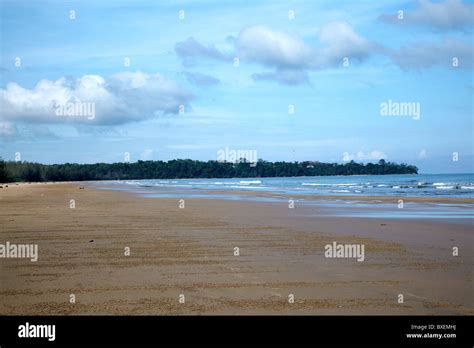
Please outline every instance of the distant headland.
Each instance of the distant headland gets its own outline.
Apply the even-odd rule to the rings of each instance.
[[[400,174],[418,174],[417,166],[387,162],[382,159],[375,163],[358,163],[351,161],[343,164],[335,163],[324,163],[316,161],[288,162],[270,162],[262,160],[253,163],[243,160],[236,163],[213,161],[199,161],[188,159],[179,159],[167,161],[148,161],[86,164],[67,163],[63,164],[45,164],[26,162],[2,161],[0,158],[0,182],[9,182],[74,181],[117,180],[162,179],[207,178],[222,178],[275,177],[318,176],[343,175],[377,175]]]

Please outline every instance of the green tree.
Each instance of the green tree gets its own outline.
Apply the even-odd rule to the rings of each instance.
[[[8,182],[11,181],[11,178],[7,170],[6,164],[5,163],[1,157],[0,160],[0,183]]]

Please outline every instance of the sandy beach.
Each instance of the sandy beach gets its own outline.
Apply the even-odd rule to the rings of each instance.
[[[473,281],[473,236],[472,221],[360,218],[318,216],[318,209],[310,206],[297,206],[291,210],[286,203],[196,199],[185,199],[183,210],[179,206],[179,199],[145,198],[126,192],[98,189],[84,183],[50,183],[46,184],[11,184],[0,189],[0,242],[38,244],[38,260],[7,258],[0,259],[0,315],[43,315],[116,314],[120,315],[233,314],[294,314],[298,315],[371,314],[416,314],[437,315],[474,314]],[[364,244],[365,260],[325,258],[325,245],[333,242]],[[453,256],[453,247],[459,247],[459,256]],[[403,294],[403,303],[399,303],[399,294]],[[71,293],[75,298],[75,303],[71,303]],[[240,255],[234,255],[237,246]],[[71,199],[76,205],[71,209]]]

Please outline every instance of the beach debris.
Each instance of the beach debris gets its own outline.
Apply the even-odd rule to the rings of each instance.
[[[89,243],[93,243],[94,241],[95,240],[90,240]]]
[[[80,189],[84,189],[84,187],[82,186],[80,187],[78,188]]]
[[[383,223],[384,224],[379,224],[382,226],[387,226],[387,224]]]
[[[0,188],[2,188],[4,187],[0,185]]]

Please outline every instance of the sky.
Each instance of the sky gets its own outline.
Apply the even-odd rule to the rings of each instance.
[[[1,0],[0,83],[0,158],[48,163],[86,163],[189,158],[199,160],[216,160],[221,149],[254,151],[259,159],[271,161],[376,162],[380,159],[417,165],[422,173],[474,173],[473,114],[474,2],[457,0],[373,1],[316,0],[296,1],[195,1],[49,1]]]

